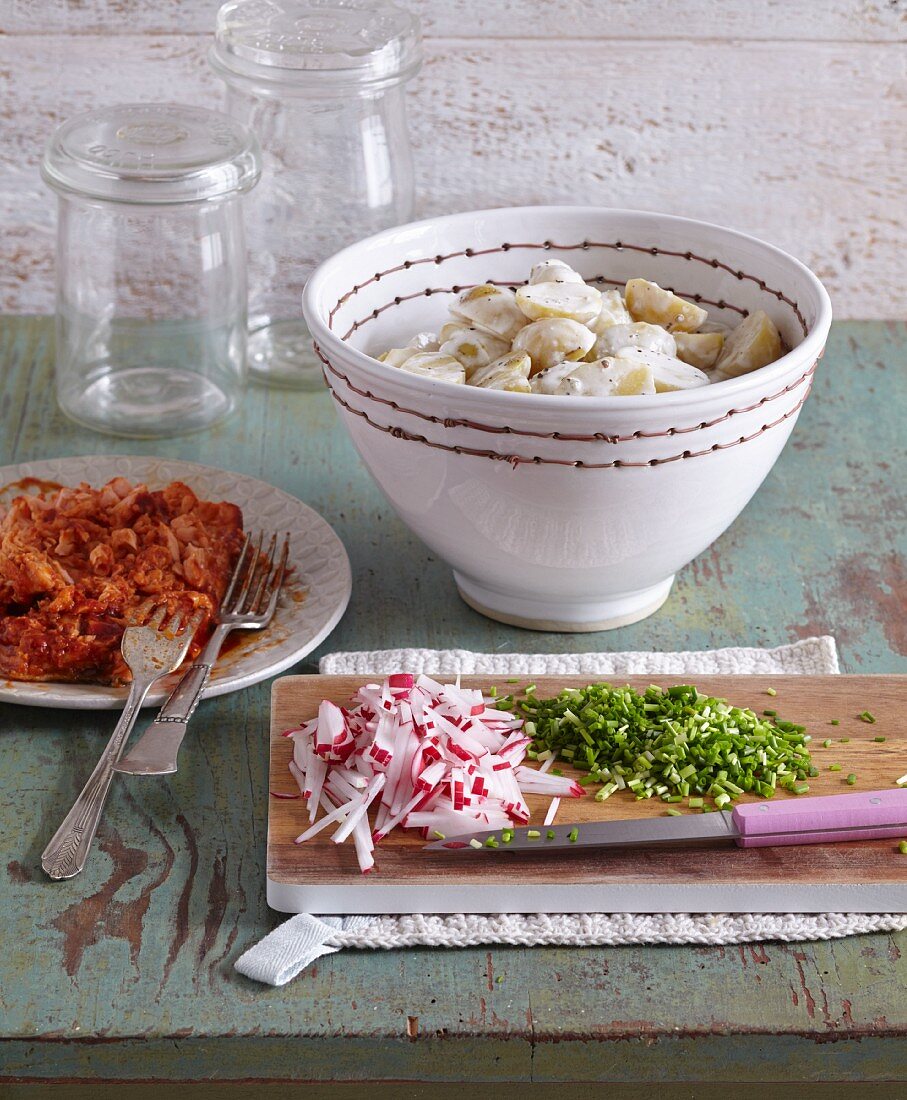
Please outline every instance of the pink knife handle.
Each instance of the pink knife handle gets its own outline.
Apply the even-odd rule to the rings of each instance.
[[[733,809],[733,822],[740,834],[736,842],[740,847],[799,844],[874,839],[896,836],[907,837],[907,789],[890,789],[820,797],[787,799],[776,801],[744,804]]]

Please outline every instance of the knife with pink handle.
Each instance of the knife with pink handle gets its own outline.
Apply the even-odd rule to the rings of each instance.
[[[660,844],[682,844],[709,841],[732,841],[741,847],[792,845],[907,837],[907,789],[892,789],[809,798],[799,797],[743,804],[732,810],[653,818],[600,821],[488,831],[444,838],[426,845],[426,849],[474,852],[533,851],[588,847],[626,847]]]

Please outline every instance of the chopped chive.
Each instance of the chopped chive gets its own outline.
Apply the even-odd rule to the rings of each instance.
[[[841,738],[839,739],[839,743],[848,743],[850,742],[850,738]]]
[[[872,713],[867,710],[860,713],[859,718],[863,721],[870,724],[874,724],[876,720]]]
[[[637,800],[657,798],[670,803],[708,795],[720,809],[746,793],[770,798],[778,786],[787,787],[806,778],[812,765],[806,729],[772,714],[766,716],[705,694],[692,685],[678,685],[664,689],[652,685],[643,692],[604,683],[565,690],[552,699],[524,698],[516,702],[514,711],[532,722],[532,750],[540,760],[546,751],[575,765],[582,773],[581,785],[601,784],[595,799],[602,801],[627,788]]]
[[[514,835],[513,830],[506,828],[502,830],[502,843],[508,844],[512,842]]]
[[[537,689],[537,685],[534,683],[530,683],[523,689],[525,694],[529,694],[534,693]]]
[[[882,736],[878,736],[873,738],[873,741],[877,743],[883,743],[886,741],[886,737]]]
[[[836,719],[832,719],[829,724],[833,726],[838,726],[840,725],[840,721]]]
[[[907,855],[907,839],[899,841],[898,849],[899,853],[903,855]]]
[[[546,837],[549,841],[555,839],[556,835],[554,830],[550,829],[546,832]]]
[[[497,687],[493,685],[490,689],[489,694],[492,698],[497,698]]]
[[[703,798],[699,797],[691,797],[688,803],[689,807],[695,809],[702,808],[704,804]]]
[[[764,715],[770,717],[777,717],[777,711],[775,710],[766,709],[762,711]]]
[[[485,843],[485,847],[490,848],[497,848],[499,845],[499,843],[495,836],[491,836],[486,839]]]
[[[857,775],[854,773],[849,773],[846,778],[847,783],[852,786],[856,784],[857,780]]]
[[[907,773],[896,780],[895,784],[900,787],[907,786]]]
[[[665,809],[665,814],[669,816],[682,816],[682,812],[676,809],[672,808]]]
[[[825,748],[830,748],[832,745],[832,740],[830,739],[825,739],[822,743],[822,747]]]
[[[476,849],[480,849],[483,847],[482,843],[475,838],[472,838],[469,843],[472,848]]]
[[[541,835],[540,831],[536,830],[528,830],[526,834],[527,839],[531,840],[540,839]]]
[[[819,775],[819,769],[811,764],[806,773],[811,777],[815,777]]]
[[[504,977],[499,975],[495,978],[496,984],[503,984],[504,980]]]
[[[810,788],[808,784],[801,784],[793,787],[793,792],[798,795],[804,794],[809,792]]]
[[[438,830],[433,830],[433,836],[439,840],[443,840],[446,839],[446,834]]]
[[[578,829],[574,827],[568,835],[568,840],[575,843],[578,839]]]
[[[770,687],[766,689],[766,694],[773,697],[777,695],[776,689]]]
[[[512,684],[519,683],[519,679],[517,678],[509,678],[505,680],[505,682],[506,683]]]
[[[838,772],[842,770],[842,765],[838,764],[834,764],[829,767],[829,771]]]

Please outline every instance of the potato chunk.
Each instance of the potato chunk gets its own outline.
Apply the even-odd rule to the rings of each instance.
[[[450,307],[450,312],[456,317],[465,321],[471,326],[510,342],[526,323],[526,318],[518,307],[514,293],[508,288],[503,288],[488,284],[482,284],[462,292]]]
[[[605,328],[597,338],[590,356],[598,359],[619,354],[623,348],[637,347],[655,351],[665,355],[674,356],[676,352],[675,338],[662,327],[644,322],[635,322],[613,325]]]
[[[583,277],[561,260],[555,259],[546,259],[536,264],[531,268],[528,283],[532,285],[549,282],[564,283],[584,283]]]
[[[405,362],[411,357],[419,353],[419,349],[411,346],[409,347],[389,349],[378,357],[378,361],[394,367],[402,367]]]
[[[648,280],[638,278],[627,281],[625,295],[627,307],[634,320],[643,321],[662,326],[672,332],[695,332],[707,318],[707,311]]]
[[[532,362],[532,375],[566,360],[579,360],[589,351],[595,341],[595,335],[583,325],[568,318],[545,318],[527,324],[517,335],[512,344],[512,351],[529,354]]]
[[[457,359],[464,367],[468,378],[474,370],[484,366],[508,352],[510,347],[509,342],[498,338],[476,328],[470,328],[463,326],[455,326],[459,330],[441,344],[440,351]]]
[[[446,322],[440,329],[438,335],[439,344],[442,345],[448,340],[457,335],[464,335],[471,331],[471,326],[467,322],[456,320],[451,320]]]
[[[651,370],[643,364],[627,363],[617,359],[605,359],[590,363],[562,363],[539,374],[532,381],[532,392],[553,395],[598,397],[605,396],[624,396],[656,393]]]
[[[726,378],[734,377],[753,371],[778,359],[782,353],[782,345],[780,335],[775,325],[764,311],[758,309],[744,319],[729,335],[725,341],[723,349],[715,368]]]
[[[674,337],[676,346],[676,357],[684,362],[702,370],[708,370],[714,367],[721,353],[724,343],[724,334],[720,332],[696,333],[685,333],[677,332]]]
[[[402,370],[432,379],[460,384],[465,384],[466,380],[465,370],[461,363],[453,357],[439,352],[418,352],[408,358],[401,365]]]
[[[645,367],[650,370],[654,381],[655,392],[662,393],[695,388],[709,384],[709,377],[703,372],[692,366],[687,364],[676,358],[643,348],[624,348],[615,361]]]
[[[597,335],[601,335],[606,328],[618,324],[629,324],[632,320],[619,290],[609,290],[601,293],[601,308],[598,316],[587,323],[589,328]]]
[[[473,372],[469,379],[469,384],[478,387],[524,393],[532,392],[528,378],[531,367],[531,359],[526,353],[517,353],[503,356]]]
[[[536,320],[547,317],[561,317],[584,323],[590,321],[599,315],[601,308],[601,293],[595,288],[582,283],[561,283],[551,282],[524,286],[519,288],[516,293],[516,302],[523,314],[531,320]]]
[[[621,359],[605,359],[604,364],[607,375],[613,386],[613,396],[631,396],[656,393],[657,387],[652,371],[646,364],[629,362]]]

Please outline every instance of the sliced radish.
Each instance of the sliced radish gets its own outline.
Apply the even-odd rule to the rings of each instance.
[[[555,797],[550,804],[543,821],[543,826],[548,826],[553,823],[557,814],[560,804],[560,797]]]
[[[547,774],[556,756],[544,753],[538,768],[524,764],[532,740],[524,734],[522,720],[511,712],[495,710],[495,699],[459,683],[443,684],[429,676],[402,673],[360,687],[346,708],[323,700],[316,719],[284,732],[294,743],[289,769],[307,803],[310,826],[296,841],[302,843],[336,821],[340,823],[331,839],[338,844],[352,837],[360,869],[366,873],[374,867],[374,848],[396,827],[419,829],[427,837],[491,830],[530,820],[525,796],[528,792],[551,798],[544,824],[553,822],[561,798],[582,796],[583,788],[568,778]],[[273,797],[293,799],[301,796],[272,791]],[[369,810],[374,808],[374,825],[369,824]]]
[[[347,816],[350,812],[350,803],[342,803],[334,809],[328,812],[312,826],[297,837],[294,843],[299,844],[304,842],[320,832],[329,825]]]
[[[342,843],[350,835],[357,824],[365,815],[372,802],[385,786],[385,775],[377,775],[370,788],[361,799],[359,805],[351,811],[346,820],[331,838],[336,843]]]

